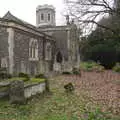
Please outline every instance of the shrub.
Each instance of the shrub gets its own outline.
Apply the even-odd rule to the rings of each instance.
[[[100,72],[104,71],[104,67],[97,63],[93,62],[81,62],[80,67],[81,70],[89,71],[93,71]]]
[[[7,78],[10,78],[8,79],[12,78],[12,75],[11,74],[7,74]]]
[[[12,78],[12,75],[7,73],[2,73],[1,71],[0,75],[0,79],[3,79]]]
[[[24,73],[19,73],[18,77],[19,76],[20,77],[27,78],[23,81],[27,81],[31,79],[30,78],[28,74]]]
[[[73,73],[66,71],[65,71],[61,73],[64,75],[69,75]]]
[[[73,71],[73,74],[77,75],[81,75],[80,69],[76,68],[73,68],[72,73]]]
[[[40,73],[42,74],[35,75],[35,78],[45,78],[44,74]]]
[[[64,85],[64,87],[66,91],[66,92],[70,92],[74,91],[74,87],[72,83],[67,83],[69,84]]]
[[[6,78],[6,74],[4,73],[0,73],[0,77],[1,79],[5,79]]]
[[[7,72],[7,68],[0,68],[0,79],[3,79],[12,78],[12,75]]]
[[[120,72],[120,63],[115,63],[117,64],[113,67],[113,71],[118,72]]]

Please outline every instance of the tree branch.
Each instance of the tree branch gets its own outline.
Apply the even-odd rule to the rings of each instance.
[[[93,23],[100,27],[101,27],[110,31],[111,31],[111,32],[116,34],[116,32],[112,29],[106,26],[102,25],[97,22],[93,20],[79,20],[79,22],[86,23]]]

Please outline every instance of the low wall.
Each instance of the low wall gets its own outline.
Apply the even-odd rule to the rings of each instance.
[[[41,83],[32,85],[25,86],[24,89],[24,94],[25,98],[29,98],[34,95],[41,93],[43,93],[45,91],[46,87],[45,82]]]
[[[24,101],[32,96],[34,96],[34,95],[42,93],[46,91],[46,81],[45,81],[38,83],[33,84],[25,85],[23,81],[21,80],[18,81],[17,79],[16,81],[14,81],[7,83],[4,82],[0,83],[0,87],[4,87],[6,88],[5,90],[1,90],[0,93],[0,98],[5,97],[9,97],[10,103],[24,103]]]

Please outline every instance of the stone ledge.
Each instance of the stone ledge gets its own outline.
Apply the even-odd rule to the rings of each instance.
[[[25,101],[25,100],[30,98],[31,97],[35,95],[44,93],[46,90],[46,82],[44,81],[42,81],[38,83],[33,83],[24,85],[24,83],[25,82],[21,81],[15,80],[17,81],[6,82],[2,82],[0,83],[1,87],[0,85],[1,89],[3,87],[7,87],[6,90],[1,91],[0,94],[0,98],[7,97],[9,96],[10,103],[16,103],[18,102],[19,104],[19,99],[21,102],[21,100]],[[22,92],[24,94],[21,94],[21,90]],[[22,84],[19,83],[21,82]]]

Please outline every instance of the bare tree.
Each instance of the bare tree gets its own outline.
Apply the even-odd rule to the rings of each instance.
[[[86,28],[83,30],[87,30],[87,34],[88,32],[89,34],[88,29],[89,26],[89,30],[94,29],[96,25],[105,29],[109,30],[114,33],[116,33],[115,29],[112,29],[111,27],[104,25],[99,22],[100,20],[101,19],[107,17],[113,16],[117,16],[120,17],[120,0],[65,0],[65,3],[67,7],[68,13],[71,17],[78,20],[79,25],[83,27],[84,28]]]

